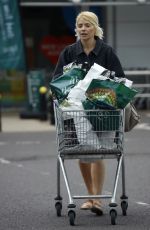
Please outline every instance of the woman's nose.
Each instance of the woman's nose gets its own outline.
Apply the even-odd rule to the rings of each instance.
[[[83,25],[81,29],[84,30],[87,28]]]

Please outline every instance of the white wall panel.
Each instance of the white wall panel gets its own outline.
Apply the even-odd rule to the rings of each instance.
[[[116,7],[116,51],[120,59],[123,66],[123,67],[128,68],[146,68],[150,69],[150,5],[146,5],[148,6],[131,6],[129,7],[125,6],[120,7]],[[107,42],[111,45],[113,45],[113,9],[112,7],[108,7],[107,14]]]
[[[125,68],[149,68],[150,70],[150,47],[142,48],[144,47],[131,47],[133,48],[127,47],[119,47],[118,50],[118,55],[122,64]]]
[[[137,46],[150,46],[150,22],[142,23],[141,22],[137,23],[131,23],[133,22],[125,23],[120,23],[120,21],[117,25],[117,36],[118,46],[122,45],[123,46]]]

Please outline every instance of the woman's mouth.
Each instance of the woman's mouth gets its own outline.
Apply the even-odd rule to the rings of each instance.
[[[86,36],[88,34],[84,33],[81,33],[81,36]]]

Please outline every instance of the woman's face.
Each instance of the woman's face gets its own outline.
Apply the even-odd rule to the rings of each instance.
[[[92,38],[94,38],[95,34],[95,27],[88,21],[82,18],[80,18],[77,23],[76,30],[81,40],[88,40]]]

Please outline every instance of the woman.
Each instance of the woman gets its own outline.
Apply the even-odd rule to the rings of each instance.
[[[124,77],[124,73],[121,66],[120,62],[118,58],[111,47],[106,44],[102,41],[103,37],[103,31],[99,24],[98,17],[92,12],[87,11],[83,11],[77,16],[76,21],[76,26],[75,31],[78,39],[75,43],[68,46],[62,51],[59,57],[58,62],[53,75],[55,79],[56,78],[61,75],[62,75],[63,71],[63,66],[64,66],[70,63],[75,62],[82,64],[86,63],[87,71],[95,63],[100,65],[107,69],[115,72],[117,77]],[[104,181],[105,171],[105,166],[103,160],[99,160],[91,162],[85,162],[79,161],[80,170],[82,175],[89,194],[92,195],[98,195],[102,193],[102,189]],[[95,199],[90,199],[82,204],[81,209],[86,210],[90,210],[98,215],[103,215],[101,200]]]

